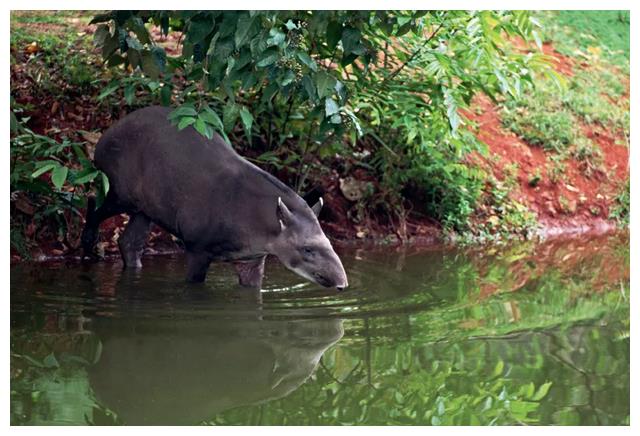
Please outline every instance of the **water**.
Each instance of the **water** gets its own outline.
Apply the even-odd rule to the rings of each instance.
[[[343,294],[306,283],[274,261],[268,263],[264,290],[259,293],[238,288],[231,267],[215,264],[204,286],[184,284],[182,256],[147,258],[142,273],[122,271],[117,260],[86,266],[79,263],[11,266],[11,424],[224,424],[228,425],[319,424],[602,424],[629,424],[629,240],[626,234],[478,249],[361,248],[341,251],[351,286]]]

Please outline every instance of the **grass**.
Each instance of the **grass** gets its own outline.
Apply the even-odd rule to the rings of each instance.
[[[563,152],[582,135],[579,128],[575,114],[563,105],[557,97],[558,91],[554,84],[549,81],[544,81],[539,83],[536,89],[523,95],[520,99],[513,99],[506,102],[503,107],[501,118],[504,125],[525,140],[528,144],[541,147],[548,151]]]
[[[26,74],[43,90],[52,94],[64,94],[71,90],[85,93],[94,83],[101,73],[100,61],[94,52],[90,36],[80,35],[67,24],[67,16],[69,11],[63,11],[52,15],[42,15],[30,13],[15,13],[11,15],[11,28],[10,45],[12,49],[11,64],[23,64]],[[68,28],[63,32],[52,32],[40,27],[30,27],[29,23],[63,24]],[[20,23],[28,25],[16,25]]]
[[[568,88],[562,95],[563,106],[570,110],[584,122],[588,124],[596,123],[627,135],[629,131],[629,102],[622,98],[626,91],[621,79],[603,66],[597,66],[588,70],[579,70],[571,80]]]
[[[552,182],[557,181],[564,169],[562,161],[569,158],[574,158],[585,176],[590,177],[601,168],[603,159],[602,150],[586,136],[582,126],[591,125],[618,137],[628,138],[630,128],[628,91],[627,86],[629,78],[629,30],[628,15],[614,11],[560,11],[540,13],[540,20],[543,24],[545,40],[550,41],[558,52],[578,60],[573,67],[573,75],[566,77],[566,84],[562,86],[541,77],[536,83],[535,89],[530,89],[517,99],[511,99],[503,104],[501,115],[503,125],[521,137],[529,144],[556,153],[547,169],[547,175]],[[619,140],[627,145],[629,140]]]
[[[625,11],[602,10],[600,11],[561,11],[547,12],[544,17],[545,31],[545,39],[552,40],[560,53],[570,56],[589,56],[600,51],[603,56],[614,63],[625,64],[628,70],[630,54],[630,11]]]
[[[630,221],[630,179],[627,179],[623,185],[620,192],[616,198],[615,203],[610,212],[609,218],[617,221],[620,226],[624,227],[629,225]]]
[[[591,141],[580,140],[571,148],[570,153],[572,157],[576,160],[581,171],[586,177],[590,177],[597,172],[604,172],[603,159],[603,154],[601,149]]]

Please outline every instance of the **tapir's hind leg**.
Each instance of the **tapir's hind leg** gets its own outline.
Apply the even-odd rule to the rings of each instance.
[[[118,240],[118,244],[123,261],[125,267],[132,268],[140,268],[142,265],[141,258],[147,238],[149,232],[150,220],[147,216],[142,213],[131,214],[130,219],[122,235]]]
[[[94,256],[93,250],[98,238],[99,230],[99,226],[101,222],[115,215],[125,212],[125,208],[120,203],[114,191],[110,189],[101,207],[95,210],[95,198],[91,197],[88,199],[88,203],[84,228],[81,236],[81,240],[84,256]]]
[[[265,256],[254,260],[240,261],[234,262],[234,266],[238,275],[240,285],[243,286],[258,289],[262,288],[262,283],[264,272]]]

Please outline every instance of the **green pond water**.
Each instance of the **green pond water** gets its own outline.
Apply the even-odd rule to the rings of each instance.
[[[532,424],[626,425],[630,420],[629,257],[628,233],[603,236],[471,249],[365,248],[339,250],[352,285],[342,294],[304,282],[273,259],[269,262],[263,291],[253,292],[238,288],[231,266],[214,264],[204,285],[184,284],[184,260],[181,255],[145,258],[142,272],[123,271],[117,259],[86,265],[77,262],[11,266],[11,424],[98,424],[326,425],[335,424],[403,425]]]

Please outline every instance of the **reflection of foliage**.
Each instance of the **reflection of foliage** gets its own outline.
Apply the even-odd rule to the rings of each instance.
[[[479,340],[466,340],[455,343],[424,344],[419,340],[397,346],[339,345],[325,354],[320,367],[312,379],[288,397],[264,405],[239,408],[221,414],[211,419],[211,424],[277,425],[300,424],[437,425],[547,423],[611,423],[624,421],[625,402],[628,398],[628,363],[621,359],[609,367],[604,362],[611,362],[610,356],[628,356],[628,342],[617,342],[603,347],[607,332],[597,328],[578,328]],[[606,350],[604,359],[599,352],[584,355],[579,349]],[[615,387],[615,392],[604,389],[607,384]]]
[[[11,354],[11,425],[40,425],[63,424],[67,425],[88,424],[106,425],[117,423],[117,415],[100,405],[95,399],[87,376],[86,367],[91,364],[98,358],[100,351],[100,344],[93,335],[80,334],[78,335],[50,335],[40,343],[34,343],[29,346],[31,354]],[[27,344],[31,342],[29,337],[12,335],[12,349],[17,342]],[[52,346],[58,349],[57,353],[52,352],[43,355]],[[72,349],[81,353],[75,354]]]
[[[456,278],[447,278],[449,295],[445,303],[410,315],[373,317],[345,322],[345,337],[335,348],[325,353],[317,373],[302,387],[287,397],[262,406],[238,408],[213,417],[211,424],[511,424],[524,423],[593,424],[622,423],[628,420],[629,378],[629,306],[627,298],[612,283],[625,279],[610,268],[610,263],[623,263],[629,246],[617,253],[610,241],[586,252],[576,243],[536,245],[532,243],[515,246],[484,258],[479,256],[474,268],[463,264],[455,266]],[[419,303],[415,295],[401,303],[406,307]],[[596,319],[600,327],[575,326]]]

